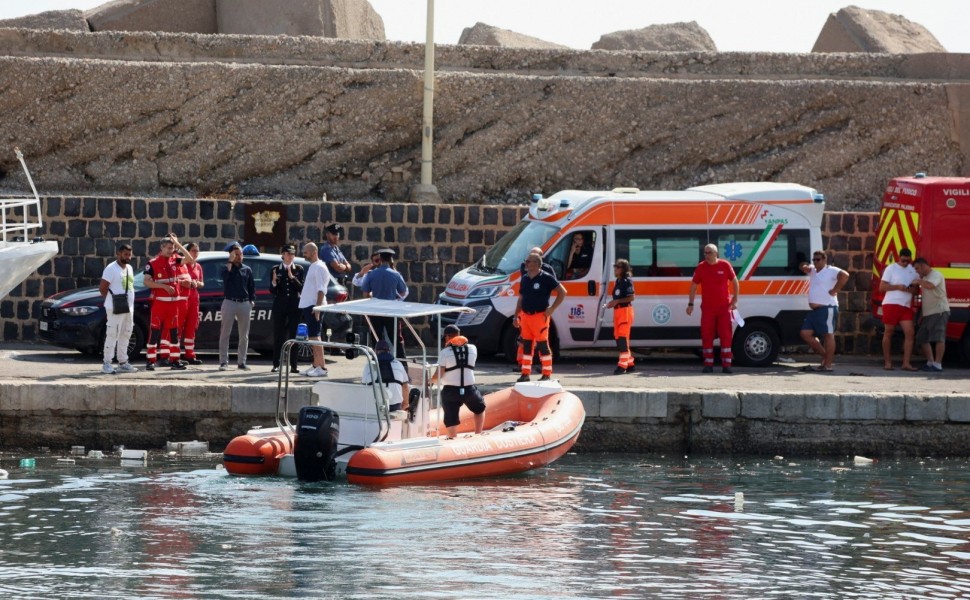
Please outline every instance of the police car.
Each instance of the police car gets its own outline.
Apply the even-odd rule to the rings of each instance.
[[[38,325],[39,337],[48,343],[94,355],[102,354],[105,333],[106,314],[98,286],[91,286],[53,295],[43,302]],[[204,286],[200,291],[200,322],[196,337],[197,352],[217,351],[221,324],[220,309],[223,298],[220,268],[228,262],[226,252],[200,252],[198,259],[203,271]],[[261,254],[257,256],[246,255],[243,262],[253,270],[257,299],[253,312],[249,337],[250,352],[271,353],[273,344],[272,319],[271,269],[282,261],[279,254]],[[150,290],[143,284],[144,273],[136,267],[134,317],[135,326],[129,344],[129,355],[134,359],[144,348],[150,321]],[[351,319],[345,315],[326,315],[324,329],[330,329],[333,337],[342,341],[351,327]],[[331,278],[327,293],[327,303],[337,303],[348,299],[348,289]],[[233,327],[230,349],[236,347],[237,328]],[[306,268],[309,264],[300,257],[294,261]]]

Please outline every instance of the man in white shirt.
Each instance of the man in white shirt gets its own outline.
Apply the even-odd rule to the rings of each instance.
[[[104,360],[102,370],[106,374],[113,374],[117,372],[112,365],[112,359],[116,354],[119,363],[118,372],[137,372],[138,369],[129,363],[128,344],[133,329],[134,291],[134,273],[130,263],[133,249],[129,244],[124,243],[117,245],[116,260],[104,269],[98,290],[104,299],[104,306],[107,316],[105,343],[103,349]]]
[[[811,311],[806,317],[801,328],[801,336],[814,352],[822,357],[820,366],[810,370],[828,372],[833,371],[833,362],[835,350],[835,330],[838,313],[838,293],[848,281],[849,273],[839,268],[827,264],[827,255],[820,250],[813,253],[812,264],[804,263],[800,266],[801,271],[810,276],[808,300]]]
[[[896,325],[900,327],[904,335],[902,369],[906,371],[918,371],[911,364],[911,359],[914,337],[914,313],[912,307],[913,293],[918,289],[916,282],[920,277],[911,264],[912,260],[912,252],[907,248],[902,248],[899,253],[899,259],[885,268],[880,281],[880,291],[885,294],[882,303],[882,321],[885,327],[882,343],[885,370],[893,370],[891,349],[893,335]]]
[[[926,258],[920,257],[914,261],[914,268],[920,276],[917,284],[922,290],[921,318],[919,328],[916,334],[916,342],[920,344],[927,362],[921,370],[927,372],[942,372],[942,361],[946,344],[946,329],[950,314],[950,310],[944,277],[939,271],[933,270]]]
[[[441,398],[444,424],[447,430],[447,438],[452,439],[456,436],[459,423],[459,412],[462,405],[466,406],[474,415],[475,434],[482,433],[486,407],[483,396],[475,384],[474,371],[477,359],[477,348],[460,334],[460,330],[454,323],[446,326],[443,333],[444,345],[438,359],[439,368],[436,378],[442,385]]]
[[[330,279],[330,274],[324,262],[319,258],[317,245],[309,241],[303,248],[303,255],[310,264],[306,272],[306,276],[300,297],[299,305],[302,320],[307,326],[309,340],[321,341],[322,313],[314,312],[312,307],[326,304],[326,294]],[[312,348],[313,362],[312,367],[303,372],[305,376],[317,378],[328,376],[325,364],[323,347],[315,344]]]

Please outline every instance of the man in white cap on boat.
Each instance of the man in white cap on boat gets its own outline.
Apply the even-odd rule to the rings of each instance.
[[[453,439],[457,434],[460,407],[464,405],[474,414],[475,434],[482,433],[486,406],[482,395],[475,384],[474,370],[477,359],[477,348],[461,335],[460,330],[455,324],[445,326],[443,334],[444,347],[438,358],[439,368],[436,379],[442,383],[441,401],[448,438]]]

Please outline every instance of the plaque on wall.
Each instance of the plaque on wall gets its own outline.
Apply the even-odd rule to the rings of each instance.
[[[278,252],[279,248],[285,243],[287,230],[286,211],[285,205],[278,203],[255,202],[245,204],[245,225],[244,229],[245,243],[255,245],[265,252]]]

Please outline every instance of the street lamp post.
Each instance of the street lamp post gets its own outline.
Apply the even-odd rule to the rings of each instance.
[[[412,202],[423,203],[437,203],[441,201],[432,178],[433,150],[433,118],[434,82],[434,0],[427,0],[427,12],[424,73],[423,98],[421,169],[420,184],[413,186],[410,194]]]

